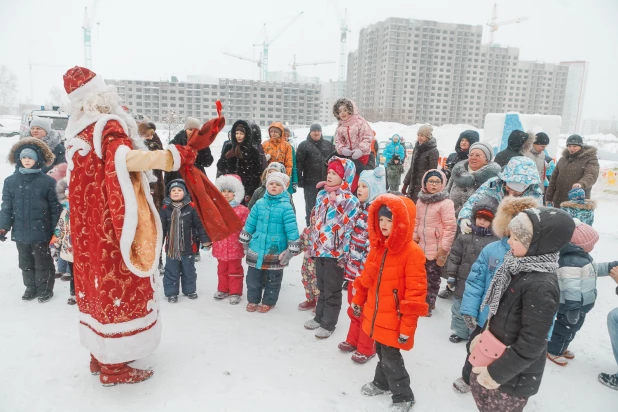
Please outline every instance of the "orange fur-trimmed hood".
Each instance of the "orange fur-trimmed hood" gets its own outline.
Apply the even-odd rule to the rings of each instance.
[[[369,208],[368,227],[370,244],[372,248],[382,246],[387,248],[394,253],[398,253],[406,243],[411,242],[414,230],[416,211],[416,207],[412,201],[406,197],[389,194],[384,194],[376,198]],[[393,217],[393,229],[391,235],[387,238],[380,232],[378,214],[379,210],[384,204],[391,210]]]

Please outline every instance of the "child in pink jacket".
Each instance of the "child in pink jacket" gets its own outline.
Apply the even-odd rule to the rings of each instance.
[[[244,270],[242,266],[242,260],[245,254],[243,246],[239,241],[240,231],[220,241],[214,241],[213,246],[212,254],[218,261],[218,289],[214,296],[215,299],[220,300],[230,296],[229,304],[236,305],[240,302],[243,290],[244,276]],[[249,209],[239,203],[243,201],[245,194],[245,189],[239,176],[230,174],[221,176],[216,179],[215,185],[221,192],[223,196],[231,205],[239,218],[244,224],[249,214]]]
[[[355,160],[360,159],[365,155],[368,159],[371,152],[371,143],[373,136],[373,132],[367,121],[358,114],[358,110],[356,105],[352,100],[345,98],[340,98],[335,103],[333,109],[333,114],[339,122],[335,137],[335,145],[337,153],[341,155]]]
[[[453,200],[448,199],[448,193],[444,191],[446,180],[444,173],[436,169],[431,169],[424,174],[422,181],[422,189],[416,207],[416,222],[414,234],[414,239],[424,252],[426,259],[427,285],[427,302],[429,306],[429,312],[427,316],[431,316],[432,311],[435,307],[435,301],[440,287],[442,267],[445,263],[455,237],[457,226]]]

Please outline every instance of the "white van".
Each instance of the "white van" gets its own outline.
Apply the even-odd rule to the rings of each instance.
[[[52,122],[52,129],[57,131],[64,138],[64,133],[68,123],[69,115],[58,108],[54,106],[52,110],[47,110],[43,106],[38,110],[29,110],[24,112],[21,118],[20,133],[23,137],[29,135],[30,123],[33,117],[51,118]]]

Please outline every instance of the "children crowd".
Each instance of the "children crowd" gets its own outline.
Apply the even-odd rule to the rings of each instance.
[[[333,112],[339,123],[334,144],[323,139],[320,125],[312,125],[306,141],[295,150],[287,140],[290,132],[278,121],[269,127],[270,139],[262,144],[258,126],[237,120],[217,165],[216,187],[244,225],[242,230],[222,240],[211,241],[185,183],[178,175],[166,176],[167,185],[156,188],[162,198],[158,205],[164,236],[165,265],[161,267],[165,295],[170,303],[178,302],[180,292],[190,299],[198,299],[195,263],[200,249],[211,250],[217,261],[218,286],[213,298],[239,305],[246,285],[247,312],[267,313],[277,305],[285,268],[294,257],[303,253],[302,278],[307,298],[297,308],[314,314],[303,326],[321,340],[329,338],[337,326],[346,290],[350,323],[346,339],[337,347],[359,365],[378,355],[374,379],[360,389],[365,396],[392,394],[392,411],[409,411],[416,402],[400,350],[412,350],[419,317],[431,317],[437,298],[452,299],[450,343],[466,342],[467,355],[453,387],[460,393],[471,392],[480,411],[521,411],[541,385],[546,359],[565,367],[576,355],[568,349],[595,303],[597,277],[611,275],[618,283],[618,262],[595,263],[589,254],[600,237],[593,225],[595,204],[589,194],[599,172],[594,150],[575,135],[568,138],[567,149],[552,174],[547,173],[552,161],[543,154],[550,138],[543,133],[512,132],[507,149],[497,155],[474,131],[463,131],[444,169],[438,167],[437,144],[430,125],[421,126],[409,169],[399,192],[406,153],[397,134],[384,151],[385,166],[376,166],[373,131],[349,98],[336,101]],[[74,304],[73,265],[66,163],[55,163],[56,153],[38,135],[45,119],[33,119],[32,136],[23,138],[12,148],[8,161],[15,165],[15,173],[5,179],[0,216],[0,237],[10,231],[19,253],[19,263],[26,289],[21,299],[50,301],[56,276],[71,282],[69,304]],[[306,229],[299,231],[292,195],[298,187],[304,188]],[[187,140],[200,126],[198,119],[186,118],[185,129],[175,138]],[[143,122],[139,129],[143,139],[159,141],[154,124]],[[599,381],[618,390],[618,375],[600,374]],[[575,181],[569,165],[574,162],[586,165]],[[209,148],[200,153],[203,168],[213,163]],[[440,292],[441,278],[446,278],[446,287]]]

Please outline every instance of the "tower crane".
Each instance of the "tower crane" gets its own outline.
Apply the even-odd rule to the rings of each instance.
[[[490,45],[494,43],[494,34],[498,29],[501,26],[518,23],[528,20],[528,18],[526,17],[515,18],[513,19],[500,22],[497,22],[497,3],[494,3],[493,9],[490,21],[486,24],[489,28],[489,43]]]
[[[339,73],[338,78],[338,85],[339,97],[343,97],[345,93],[344,84],[346,78],[347,48],[347,33],[352,31],[347,27],[347,9],[345,9],[344,15],[341,21],[340,32],[341,32],[340,39]]]
[[[261,58],[260,60],[251,58],[249,58],[239,55],[231,53],[224,52],[223,54],[229,56],[237,58],[243,60],[252,62],[257,64],[257,67],[261,67],[262,63]]]
[[[98,0],[94,0],[92,8],[92,12],[89,16],[87,7],[85,7],[84,19],[84,23],[82,27],[83,31],[84,53],[85,62],[84,63],[85,67],[91,69],[92,65],[91,35],[92,27],[96,14]]]
[[[296,55],[294,55],[294,59],[292,64],[290,65],[292,68],[293,73],[293,77],[295,84],[297,81],[297,69],[296,71],[297,66],[307,66],[312,65],[331,64],[336,62],[334,61],[319,61],[311,62],[297,63],[296,60]]]
[[[263,43],[258,44],[254,44],[254,46],[262,46],[263,48],[261,57],[262,79],[263,81],[267,81],[268,73],[269,50],[269,46],[278,38],[299,18],[304,14],[304,10],[297,15],[282,29],[269,41],[266,29],[266,24],[264,24],[264,38]]]

